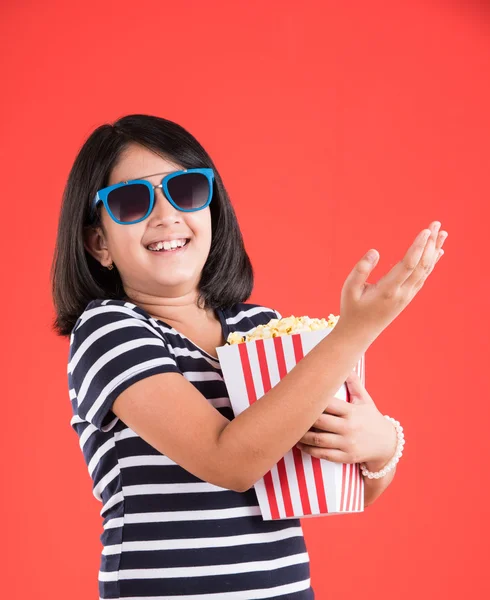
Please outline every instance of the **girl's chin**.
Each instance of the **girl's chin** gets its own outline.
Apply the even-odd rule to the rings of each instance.
[[[152,282],[151,289],[159,295],[164,288],[174,288],[180,286],[187,288],[189,287],[189,282],[195,280],[195,273],[191,273],[172,269],[172,273],[170,277],[168,273],[158,273],[153,270],[149,273],[147,278],[141,284],[147,287],[150,280]]]

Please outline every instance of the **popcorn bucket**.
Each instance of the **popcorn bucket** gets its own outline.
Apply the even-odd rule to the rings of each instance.
[[[358,464],[342,464],[314,457],[293,447],[281,460],[254,485],[263,519],[268,520],[286,519],[359,512],[364,511],[364,481]],[[331,332],[332,328],[310,331],[218,347],[217,351],[233,411],[236,417],[276,384],[318,343]],[[346,401],[351,401],[345,382],[334,396]],[[364,386],[365,375],[363,354],[355,369]]]

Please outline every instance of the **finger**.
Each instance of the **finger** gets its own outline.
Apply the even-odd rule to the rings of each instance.
[[[370,274],[378,262],[379,256],[378,252],[375,250],[370,250],[356,265],[346,278],[341,292],[349,295],[357,300],[360,298],[364,290],[367,279]],[[368,257],[371,253],[374,254],[372,258]]]
[[[448,232],[442,229],[439,233],[436,245],[436,252],[437,256],[434,265],[441,258],[444,253],[444,251],[442,247],[448,236]]]
[[[357,383],[362,385],[362,382],[360,377],[355,369],[352,369],[347,377],[346,381]]]
[[[348,393],[348,403],[351,405],[355,403],[367,403],[374,404],[374,401],[368,392],[363,384],[361,379],[358,374],[352,371],[349,375],[346,381],[346,385]]]
[[[427,278],[431,273],[437,263],[443,255],[445,250],[441,249],[437,257],[427,274],[427,277],[419,281],[415,287],[414,286],[413,290],[416,294],[420,289],[424,283]]]
[[[328,460],[332,462],[349,464],[356,462],[354,457],[343,451],[338,449],[328,449],[305,445],[300,445],[300,450],[316,458]]]
[[[376,285],[379,289],[383,289],[390,292],[399,287],[408,279],[415,269],[424,253],[432,232],[430,229],[424,229],[417,236],[405,255],[402,260],[397,263],[387,274],[378,281]]]
[[[434,267],[443,255],[444,254],[444,250],[442,249],[442,245],[443,245],[448,235],[449,234],[445,231],[440,231],[438,236],[435,251],[436,249],[436,257],[431,269],[430,268],[429,274],[431,273]]]
[[[403,289],[419,289],[425,281],[434,267],[438,252],[436,249],[436,244],[440,223],[435,221],[435,225],[433,228],[421,258],[416,267],[402,286]]]
[[[316,432],[308,431],[304,435],[299,441],[298,443],[316,447],[346,450],[347,446],[347,442],[343,436],[333,433]]]
[[[328,413],[332,415],[336,415],[338,417],[348,417],[352,412],[352,407],[350,403],[345,400],[338,398],[334,396],[330,398],[324,410],[324,413]]]
[[[331,397],[324,411],[330,414],[339,416],[344,417],[348,416],[352,411],[352,406],[345,400],[335,397]]]
[[[440,231],[437,239],[436,248],[436,258],[433,264],[433,268],[444,254],[444,249],[443,251],[442,247],[447,238],[448,234],[446,231]]]
[[[436,252],[438,252],[442,247],[442,246],[446,240],[448,235],[447,231],[441,230],[438,235],[437,239],[436,248]]]
[[[344,435],[347,431],[347,419],[343,417],[330,414],[326,413],[322,413],[319,417],[315,422],[312,427],[320,430],[335,433],[340,435]],[[344,404],[347,404],[344,400]]]
[[[353,369],[349,374],[346,380],[346,386],[350,394],[357,396],[362,396],[366,391],[361,379],[357,373]]]

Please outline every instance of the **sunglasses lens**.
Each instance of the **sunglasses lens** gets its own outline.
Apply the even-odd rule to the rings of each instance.
[[[167,184],[169,193],[172,199],[179,208],[186,210],[194,210],[203,207],[206,203],[208,199],[210,190],[209,182],[206,176],[200,173],[184,173],[171,178]]]
[[[149,189],[143,184],[135,183],[120,187],[111,191],[108,195],[108,203],[111,211],[116,218],[122,222],[131,222],[143,218],[148,211],[150,200],[150,194]]]

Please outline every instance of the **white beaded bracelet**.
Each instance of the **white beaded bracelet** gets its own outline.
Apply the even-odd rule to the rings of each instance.
[[[371,479],[374,478],[380,478],[384,476],[394,468],[402,454],[405,441],[403,432],[403,428],[398,421],[387,415],[383,415],[395,425],[397,436],[397,444],[394,456],[392,458],[380,471],[372,472],[368,470],[365,463],[361,463],[360,465],[363,476],[366,476]]]

